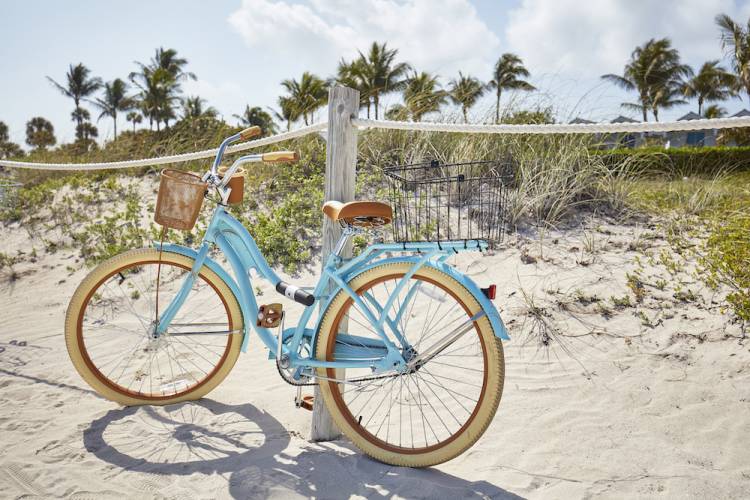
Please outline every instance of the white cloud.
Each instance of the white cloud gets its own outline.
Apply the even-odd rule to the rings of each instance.
[[[510,50],[518,53],[527,63],[532,72],[594,77],[609,72],[620,72],[633,49],[651,38],[669,37],[687,62],[696,66],[709,59],[719,59],[722,55],[714,19],[716,14],[725,12],[740,20],[747,19],[750,9],[747,4],[739,8],[733,0],[588,0],[522,0],[521,4],[511,12],[505,32]]]
[[[436,72],[445,77],[451,77],[460,70],[487,77],[488,69],[499,53],[500,40],[479,17],[476,10],[468,0],[309,0],[304,3],[293,3],[282,0],[243,0],[242,6],[229,17],[230,24],[253,50],[266,50],[305,64],[307,69],[325,74],[334,71],[340,57],[351,58],[360,50],[364,50],[374,41],[387,42],[389,46],[399,49],[400,58],[413,64],[420,70]]]

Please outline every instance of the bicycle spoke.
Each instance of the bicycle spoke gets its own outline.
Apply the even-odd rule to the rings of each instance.
[[[104,282],[91,295],[92,299],[85,307],[82,328],[86,352],[103,380],[108,380],[123,392],[139,397],[157,397],[174,395],[188,390],[214,374],[216,366],[221,363],[232,343],[228,334],[170,336],[169,332],[188,333],[195,329],[192,325],[205,322],[225,325],[228,332],[230,324],[226,304],[201,274],[196,279],[183,304],[172,322],[181,326],[171,327],[163,337],[153,340],[148,332],[155,310],[154,294],[158,263],[150,261],[117,270],[112,278]],[[162,260],[159,292],[160,302],[168,305],[177,295],[189,270]]]
[[[435,380],[435,384],[441,389],[447,392],[456,402],[465,411],[470,415],[472,411],[467,409],[458,399],[454,396],[453,391],[447,388],[442,384],[440,384],[434,376],[428,372],[427,373]],[[430,384],[424,377],[421,379]]]
[[[466,367],[461,366],[447,363],[435,361],[441,355],[439,354],[431,359],[428,364],[432,365],[436,364],[438,365],[451,367],[475,372],[480,373],[484,373],[484,370]]]
[[[459,432],[474,415],[475,409],[481,400],[484,361],[478,327],[468,330],[473,333],[459,338],[457,344],[442,352],[429,361],[429,372],[423,365],[415,371],[372,381],[356,386],[334,386],[342,395],[342,401],[361,431],[398,448],[418,449],[435,446]],[[424,352],[439,339],[470,318],[467,307],[436,283],[415,280],[406,283],[392,300],[392,307],[387,311],[380,311],[399,329],[398,334],[417,352]],[[363,353],[372,352],[376,356],[382,356],[385,351],[366,345],[371,340],[380,339],[370,321],[353,300],[340,315],[349,319],[347,326],[341,328],[333,345],[335,349],[343,347],[361,349]],[[370,305],[387,303],[402,278],[395,277],[360,288],[358,292]],[[367,377],[372,372],[364,368],[348,368],[347,378]],[[387,328],[386,335],[398,346],[397,338],[391,339],[392,332]],[[478,349],[479,357],[472,352],[468,348]],[[442,359],[443,354],[455,357]]]

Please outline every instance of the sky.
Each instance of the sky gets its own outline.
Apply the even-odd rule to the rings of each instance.
[[[519,108],[552,106],[560,122],[579,116],[597,121],[609,120],[621,114],[638,118],[619,104],[636,98],[599,79],[604,73],[621,73],[633,48],[651,38],[670,37],[686,62],[697,69],[704,61],[724,58],[713,17],[725,12],[744,25],[750,16],[750,0],[211,0],[130,0],[126,2],[104,2],[96,0],[0,0],[0,120],[8,124],[13,142],[25,143],[25,122],[37,115],[52,121],[59,143],[74,139],[74,125],[70,118],[73,102],[56,91],[44,76],[63,82],[69,65],[81,62],[106,81],[125,77],[136,68],[134,61],[148,62],[157,47],[175,48],[198,78],[183,85],[187,95],[200,95],[228,121],[236,122],[232,115],[241,113],[245,106],[273,106],[283,92],[279,82],[308,70],[325,77],[333,74],[341,57],[349,59],[377,40],[399,50],[399,58],[419,69],[439,75],[444,86],[461,71],[486,81],[490,79],[493,65],[503,52],[517,53],[531,72],[530,82],[540,90],[503,97]],[[472,119],[483,120],[493,111],[493,96],[486,96],[473,108]],[[697,108],[696,102],[659,113],[662,120],[674,119]],[[97,123],[101,139],[112,138],[112,119],[104,118]],[[748,104],[737,98],[722,104],[732,114]],[[385,106],[398,102],[398,95],[384,98]],[[120,117],[119,129],[131,126]],[[89,105],[94,119],[99,114]]]

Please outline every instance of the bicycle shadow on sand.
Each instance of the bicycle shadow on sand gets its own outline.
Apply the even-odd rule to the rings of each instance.
[[[485,481],[468,481],[434,469],[412,469],[388,466],[368,458],[344,440],[316,445],[299,439],[292,443],[292,435],[272,416],[248,404],[233,406],[205,399],[198,402],[184,403],[162,407],[132,407],[112,410],[93,422],[83,433],[84,448],[100,459],[129,471],[163,475],[219,474],[228,479],[228,493],[235,498],[266,497],[270,495],[328,498],[345,498],[356,495],[372,498],[389,498],[395,495],[411,498],[485,498],[520,499],[516,495]]]

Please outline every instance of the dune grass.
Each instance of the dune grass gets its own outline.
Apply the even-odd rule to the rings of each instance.
[[[676,245],[683,246],[685,239],[699,237],[700,242],[697,246],[689,245],[702,267],[701,277],[711,286],[726,285],[732,290],[726,298],[736,315],[745,322],[750,322],[750,171],[733,169],[730,164],[717,174],[667,178],[644,178],[633,181],[630,199],[633,206],[643,210],[672,218]]]
[[[699,167],[691,170],[688,153],[680,152],[680,168],[672,172],[653,168],[664,163],[663,152],[646,150],[633,154],[620,154],[617,161],[597,150],[591,137],[580,135],[556,135],[542,136],[430,133],[406,131],[367,130],[360,133],[357,172],[357,197],[387,199],[382,167],[435,159],[445,163],[492,160],[506,165],[510,192],[507,220],[510,230],[531,226],[544,229],[568,223],[581,213],[606,214],[622,218],[633,212],[649,213],[698,224],[706,233],[699,255],[709,282],[729,284],[735,292],[729,299],[739,317],[750,320],[750,282],[748,275],[747,215],[750,211],[750,171],[740,168],[743,157],[714,169],[705,166],[706,158],[731,158],[730,153],[695,154]],[[72,174],[20,171],[15,175],[23,184],[16,207],[0,211],[0,221],[18,221],[42,234],[53,226],[67,235],[60,244],[76,247],[89,265],[127,248],[146,244],[158,235],[158,228],[151,222],[155,193],[135,193],[125,180],[147,176],[156,187],[156,169],[143,168],[124,171],[103,171]],[[231,211],[246,225],[271,263],[293,273],[310,262],[319,249],[325,161],[325,141],[315,134],[271,147],[299,151],[303,160],[297,165],[269,165],[249,169],[244,203]],[[211,119],[180,123],[168,131],[125,133],[101,149],[77,155],[66,147],[32,156],[31,161],[109,161],[180,153],[214,147],[221,138],[237,130]],[[205,208],[193,233],[169,233],[170,240],[192,243],[205,231],[207,212]],[[196,161],[172,167],[200,171],[206,168],[209,161]],[[41,237],[47,247],[54,249],[53,237]],[[721,173],[683,176],[687,172],[714,171]]]

